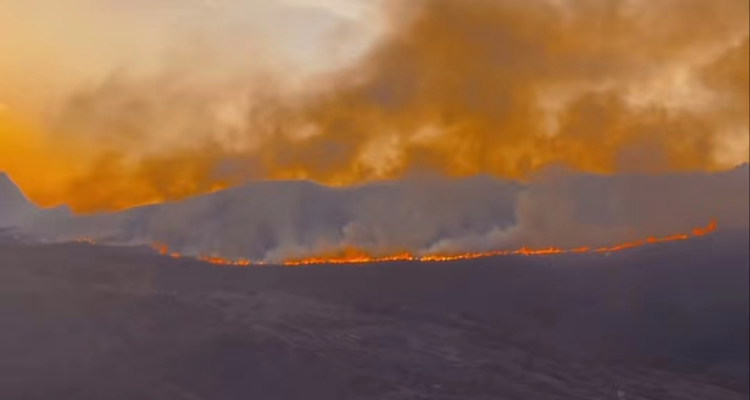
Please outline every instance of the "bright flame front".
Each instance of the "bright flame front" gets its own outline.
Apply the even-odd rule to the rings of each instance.
[[[708,235],[716,230],[716,221],[712,220],[706,225],[693,228],[690,233],[683,233],[660,237],[649,237],[610,246],[565,248],[552,247],[544,248],[530,248],[524,247],[513,250],[501,250],[485,252],[476,252],[457,254],[416,255],[408,252],[399,253],[386,256],[371,256],[366,251],[358,249],[346,249],[338,254],[327,256],[318,256],[306,258],[286,260],[277,264],[285,266],[298,266],[332,264],[353,264],[378,263],[395,261],[442,262],[461,260],[469,260],[489,257],[509,255],[536,256],[564,254],[573,254],[594,253],[607,254],[650,244],[662,243],[687,240],[691,238]],[[194,257],[200,261],[216,265],[237,266],[274,265],[263,261],[253,261],[246,259],[229,259],[214,255],[208,256],[201,256]],[[151,246],[162,255],[174,258],[191,258],[169,250],[167,246],[162,244],[154,244]],[[94,243],[91,239],[79,240],[79,242]]]

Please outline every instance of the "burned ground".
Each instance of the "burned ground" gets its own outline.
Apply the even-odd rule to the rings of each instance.
[[[628,251],[610,255],[567,255],[544,257],[504,257],[448,263],[397,263],[357,266],[227,268],[159,257],[146,249],[100,247],[81,244],[32,245],[9,242],[0,245],[0,316],[4,322],[0,337],[0,390],[7,399],[365,399],[613,399],[619,386],[631,399],[742,399],[747,397],[748,255],[746,231],[721,231],[711,236]]]

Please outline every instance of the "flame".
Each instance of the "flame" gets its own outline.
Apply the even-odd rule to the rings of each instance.
[[[537,256],[563,254],[599,253],[608,254],[649,244],[653,244],[687,240],[693,237],[698,237],[708,235],[716,230],[716,220],[712,219],[706,226],[692,228],[691,234],[677,234],[661,237],[650,237],[610,246],[596,247],[579,247],[567,249],[554,247],[544,248],[532,248],[524,247],[514,250],[503,250],[447,255],[425,255],[421,256],[405,253],[381,257],[369,257],[366,252],[354,250],[346,250],[342,256],[326,257],[315,257],[298,260],[287,260],[282,265],[291,266],[296,266],[322,264],[348,264],[399,261],[440,262],[462,260],[469,260],[489,257],[509,255]]]
[[[242,266],[247,266],[251,265],[251,261],[245,259],[235,260],[231,260],[216,256],[200,256],[197,258],[201,261],[213,264],[219,265]]]
[[[585,246],[565,249],[556,247],[540,248],[532,248],[524,247],[514,250],[503,250],[457,254],[416,255],[409,252],[405,252],[384,256],[373,256],[361,249],[345,249],[336,255],[311,257],[302,259],[284,261],[278,264],[285,266],[302,266],[328,264],[354,264],[377,263],[397,261],[432,262],[442,262],[462,260],[470,260],[491,257],[512,255],[531,256],[595,253],[607,255],[613,253],[646,245],[687,240],[691,238],[705,236],[714,232],[717,228],[716,220],[712,219],[707,225],[693,228],[690,233],[675,234],[661,237],[652,236],[645,238],[609,246],[595,247],[589,247]],[[193,258],[206,263],[225,266],[260,266],[270,264],[263,261],[253,261],[246,259],[230,259],[215,255],[208,256],[200,255]],[[192,258],[169,250],[168,246],[155,242],[152,246],[160,255],[175,258]],[[86,243],[93,243],[89,238]]]
[[[91,238],[87,237],[82,237],[78,238],[75,238],[71,240],[72,242],[77,243],[93,245],[95,244],[95,240]]]

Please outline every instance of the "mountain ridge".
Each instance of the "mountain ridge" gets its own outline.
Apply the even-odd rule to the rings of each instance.
[[[88,238],[103,244],[134,245],[163,244],[171,251],[189,255],[218,255],[223,257],[273,261],[332,252],[354,247],[380,255],[403,251],[422,252],[486,251],[507,247],[574,247],[582,245],[610,245],[647,236],[665,236],[689,231],[716,217],[720,227],[748,226],[748,166],[744,165],[721,173],[687,173],[660,175],[635,174],[612,176],[561,172],[523,184],[482,175],[463,179],[415,179],[382,181],[351,187],[335,188],[308,181],[262,181],[171,202],[141,206],[121,211],[87,215],[71,215],[60,211],[26,219],[20,229],[27,235],[49,242]]]

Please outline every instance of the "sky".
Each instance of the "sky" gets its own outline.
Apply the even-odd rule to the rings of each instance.
[[[35,203],[46,206],[65,204],[82,213],[118,209],[181,198],[261,179],[310,179],[329,185],[349,185],[368,181],[426,174],[450,177],[484,174],[524,180],[556,164],[591,173],[701,171],[726,169],[748,160],[749,76],[747,0],[417,0],[408,2],[388,0],[65,0],[0,0],[0,165]]]

